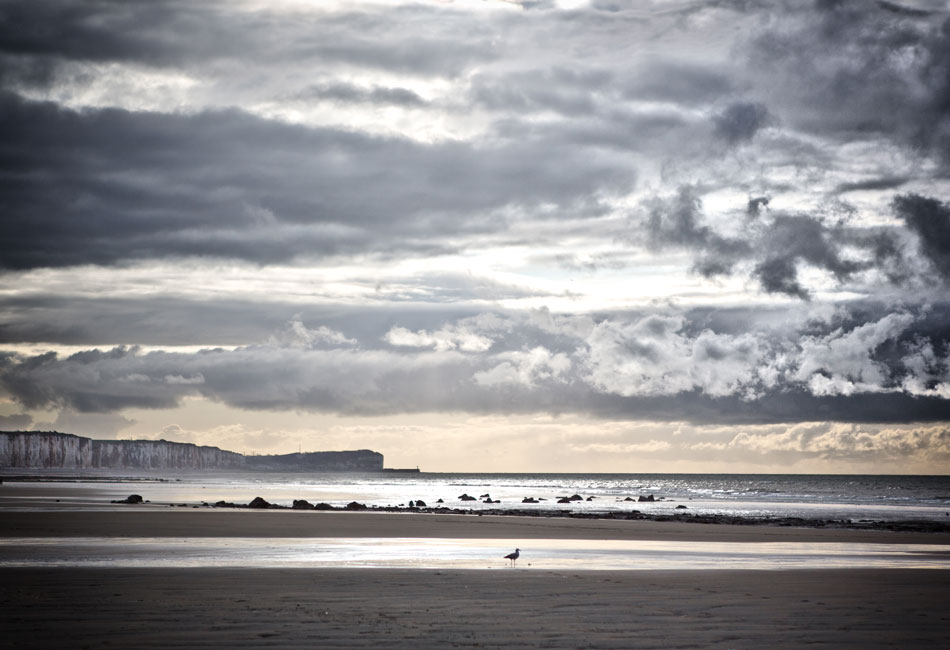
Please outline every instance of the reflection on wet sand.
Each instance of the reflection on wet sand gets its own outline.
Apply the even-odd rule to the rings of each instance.
[[[338,567],[456,569],[499,569],[507,567],[502,551],[518,545],[523,549],[517,569],[652,570],[702,570],[741,569],[764,570],[871,568],[950,569],[950,553],[944,545],[899,544],[771,542],[756,543],[612,540],[535,539],[529,541],[510,539],[376,538],[223,538],[219,537],[173,538],[117,538],[95,537],[23,538],[12,537],[0,540],[0,567],[195,567],[307,568]]]

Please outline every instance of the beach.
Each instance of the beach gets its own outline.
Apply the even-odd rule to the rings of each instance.
[[[950,571],[937,569],[712,570],[658,571],[645,566],[635,571],[547,569],[532,565],[530,551],[511,569],[497,558],[493,570],[449,570],[425,568],[295,568],[175,567],[170,568],[6,567],[0,570],[0,607],[4,613],[3,645],[13,648],[84,647],[219,647],[606,648],[888,648],[944,648],[950,621],[945,599],[950,590]],[[950,536],[943,534],[693,524],[670,522],[347,512],[237,511],[154,509],[42,512],[0,511],[2,539],[43,539],[52,543],[90,537],[120,540],[135,538],[263,538],[279,546],[282,539],[310,538],[315,546],[332,539],[407,538],[537,540],[619,540],[754,544],[782,542],[941,546],[950,551]]]
[[[945,600],[950,581],[945,571],[741,572],[559,572],[503,571],[432,572],[416,570],[68,570],[4,570],[0,601],[5,620],[2,642],[11,648],[168,648],[221,647],[326,648],[336,647],[475,648],[945,648],[950,619]]]

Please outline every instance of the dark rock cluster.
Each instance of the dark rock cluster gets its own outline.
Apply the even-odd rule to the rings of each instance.
[[[139,504],[143,503],[143,496],[136,494],[130,494],[126,499],[122,500],[114,500],[110,503],[131,504]]]
[[[797,517],[745,517],[736,515],[676,513],[668,514],[646,514],[638,510],[595,512],[564,509],[534,509],[504,508],[475,510],[464,508],[451,508],[443,506],[429,507],[421,500],[410,501],[408,506],[371,506],[353,501],[341,507],[322,502],[314,505],[305,500],[294,500],[292,506],[273,504],[260,497],[255,497],[250,503],[243,504],[221,501],[210,504],[206,502],[191,507],[306,510],[327,511],[349,511],[406,512],[461,515],[577,518],[581,519],[671,521],[704,524],[745,525],[762,525],[809,528],[840,528],[870,530],[887,530],[905,532],[931,532],[950,533],[950,522],[934,521],[907,521],[893,522],[873,520],[843,520],[809,519]],[[150,503],[139,495],[133,494],[123,500],[111,501],[120,504],[133,504]],[[575,494],[579,498],[561,497],[557,504],[570,504],[583,498]],[[525,496],[521,503],[537,504],[540,500]],[[488,503],[500,503],[487,495],[483,495]],[[638,499],[646,502],[655,501],[655,497],[651,496]],[[684,505],[677,505],[674,510],[683,511],[689,509]],[[463,495],[465,501],[477,501],[475,497]],[[630,497],[625,497],[624,502],[635,501]],[[190,504],[176,504],[180,508]]]

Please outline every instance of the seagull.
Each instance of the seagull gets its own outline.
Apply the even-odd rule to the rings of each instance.
[[[509,554],[505,556],[505,559],[510,559],[513,567],[516,561],[520,555],[520,549],[516,548],[514,552]]]

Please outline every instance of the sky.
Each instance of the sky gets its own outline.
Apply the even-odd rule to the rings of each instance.
[[[671,0],[241,1],[0,1],[0,430],[57,430],[98,438],[167,439],[257,454],[368,448],[384,453],[387,466],[439,471],[584,472],[950,473],[950,4],[940,1]]]

